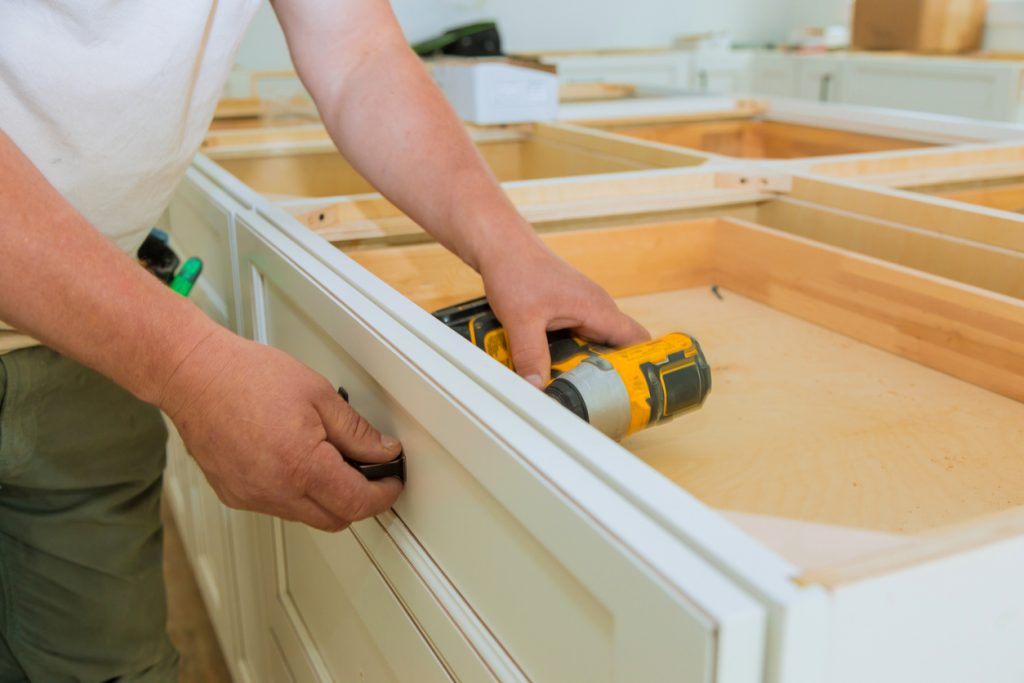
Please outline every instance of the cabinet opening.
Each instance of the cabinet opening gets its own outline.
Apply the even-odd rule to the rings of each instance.
[[[648,169],[693,166],[704,163],[707,158],[698,154],[672,150],[554,124],[532,124],[520,126],[486,128],[472,127],[470,133],[480,153],[499,181],[504,182],[606,174]],[[276,200],[293,198],[345,196],[369,194],[377,192],[334,147],[321,126],[283,133],[279,131],[210,133],[203,151],[226,170],[251,188]]]
[[[989,292],[738,218],[718,217],[550,233],[542,237],[558,253],[607,288],[625,310],[658,334],[680,329],[698,337],[712,366],[714,387],[703,410],[625,439],[622,445],[653,468],[807,570],[850,562],[869,553],[901,551],[959,524],[1018,512],[1024,505],[1024,300]],[[348,255],[429,311],[482,294],[480,277],[437,244],[352,249]]]
[[[749,159],[792,159],[932,147],[930,143],[830,128],[790,123],[759,117],[741,118],[731,117],[723,120],[629,120],[601,122],[595,126],[602,130],[639,139],[731,157]]]

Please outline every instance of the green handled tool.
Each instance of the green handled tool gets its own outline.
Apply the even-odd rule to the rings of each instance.
[[[201,259],[197,257],[189,257],[184,263],[170,284],[170,288],[174,291],[186,297],[189,295],[203,268],[203,264]]]

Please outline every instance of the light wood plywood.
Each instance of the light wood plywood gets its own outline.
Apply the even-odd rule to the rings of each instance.
[[[738,512],[889,533],[912,533],[1014,508],[1024,499],[1024,302],[733,219],[703,220],[544,235],[548,245],[608,289],[626,310],[657,334],[681,329],[699,338],[711,362],[715,386],[704,410],[628,439],[624,446],[710,505]],[[481,294],[480,277],[436,244],[357,251],[350,255],[425,308],[432,309]]]
[[[538,124],[532,126],[489,129],[473,128],[470,134],[486,162],[500,182],[605,174],[639,170],[697,165],[704,162],[704,157],[668,148],[631,142],[618,137],[565,126]],[[375,192],[374,188],[335,149],[321,126],[298,126],[289,129],[254,131],[239,130],[214,132],[207,136],[203,150],[221,166],[250,187],[264,194],[298,197],[348,196]]]
[[[964,188],[959,189],[955,188],[935,193],[939,196],[949,199],[1006,211],[1024,213],[1024,182],[1011,181],[1006,183],[1000,183],[980,187]]]
[[[775,310],[725,289],[720,300],[706,287],[620,299],[622,307],[658,335],[682,328],[699,338],[712,366],[713,390],[703,410],[628,438],[623,446],[704,501],[723,509],[895,533],[916,532],[1024,504],[1024,405]]]
[[[675,122],[604,125],[604,129],[631,137],[733,157],[756,159],[788,159],[930,147],[928,143],[809,126],[762,120],[727,120],[707,122]]]

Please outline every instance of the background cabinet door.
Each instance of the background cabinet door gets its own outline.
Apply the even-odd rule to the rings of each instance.
[[[797,63],[795,58],[786,55],[767,53],[759,53],[754,55],[751,64],[751,77],[750,90],[753,94],[792,97],[797,95]]]
[[[692,87],[701,93],[716,94],[731,94],[749,92],[751,85],[751,68],[752,54],[740,51],[732,52],[722,52],[702,53],[698,52],[694,60]]]
[[[1020,69],[1000,64],[964,64],[948,60],[912,58],[906,60],[865,57],[848,59],[843,70],[842,101],[853,104],[897,108],[994,120],[1010,121],[1015,119]]]
[[[797,62],[797,77],[796,96],[800,98],[814,100],[821,102],[835,102],[842,101],[842,62],[832,58],[810,57],[798,57]]]
[[[344,268],[361,269],[319,238],[304,247],[258,216],[246,215],[237,223],[245,327],[253,338],[277,346],[348,389],[354,406],[373,423],[402,439],[409,461],[409,482],[395,512],[454,591],[434,598],[464,616],[452,618],[464,626],[477,619],[480,630],[463,629],[478,655],[500,680],[586,681],[686,680],[734,682],[762,679],[765,621],[763,607],[566,454],[443,358],[401,322],[388,316],[340,274]],[[293,673],[305,666],[322,678],[338,677],[347,658],[368,656],[367,664],[396,680],[434,680],[455,669],[456,657],[440,646],[428,647],[416,639],[417,613],[403,597],[404,615],[385,595],[354,544],[364,528],[335,537],[294,525],[280,524],[275,535],[269,623]],[[422,670],[411,679],[404,661],[418,662]],[[338,639],[340,631],[362,635]],[[424,630],[430,643],[443,641]],[[330,252],[314,256],[307,248]],[[381,645],[398,639],[394,649]]]

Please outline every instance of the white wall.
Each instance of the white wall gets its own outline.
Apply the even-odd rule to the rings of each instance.
[[[507,51],[668,46],[676,35],[726,29],[742,42],[779,40],[786,32],[786,9],[789,0],[394,0],[392,4],[407,35],[413,41],[434,35],[451,26],[480,19],[496,19]]]
[[[848,25],[852,16],[852,10],[853,0],[788,0],[787,24],[792,28],[803,26],[825,26],[839,24]]]
[[[718,30],[730,30],[737,41],[748,42],[779,41],[787,34],[791,19],[789,7],[793,2],[814,3],[834,0],[392,0],[392,4],[410,42],[434,36],[451,27],[481,19],[497,20],[506,51],[619,48],[668,46],[676,35]],[[230,95],[245,95],[248,87],[246,72],[290,68],[290,61],[281,31],[268,4],[264,3],[239,51],[236,72],[229,83]]]

